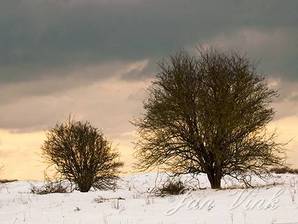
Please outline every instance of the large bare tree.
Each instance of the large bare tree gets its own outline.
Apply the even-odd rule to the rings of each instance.
[[[224,175],[229,175],[238,179],[247,180],[248,175],[252,173],[260,175],[267,171],[273,165],[277,166],[283,163],[282,155],[283,149],[282,145],[275,142],[275,134],[266,135],[266,126],[273,118],[274,112],[270,105],[277,92],[269,89],[263,76],[259,75],[251,62],[245,57],[236,52],[232,53],[221,52],[213,49],[198,52],[197,56],[192,56],[185,52],[180,52],[159,64],[159,71],[149,90],[149,95],[144,104],[144,115],[133,122],[138,127],[139,141],[137,145],[137,154],[139,168],[144,169],[160,166],[176,174],[206,172],[212,188],[221,188],[221,180]]]
[[[118,161],[119,154],[113,151],[110,143],[97,128],[93,127],[89,122],[74,121],[70,119],[66,122],[58,124],[47,133],[47,138],[42,147],[42,151],[44,156],[49,163],[55,166],[56,170],[64,177],[71,182],[76,184],[78,188],[81,192],[87,192],[92,187],[100,189],[114,188],[119,173],[119,169],[122,165],[122,163]]]

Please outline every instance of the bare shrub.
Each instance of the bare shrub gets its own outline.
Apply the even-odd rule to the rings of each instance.
[[[161,196],[170,195],[177,195],[182,194],[187,190],[188,190],[184,184],[180,179],[170,178],[168,178],[166,182],[159,188],[158,187],[158,192]]]
[[[34,184],[31,188],[31,193],[36,194],[42,195],[46,194],[55,193],[70,193],[72,190],[70,186],[66,184],[65,183],[64,181],[60,180],[58,181],[48,181],[42,186],[34,186]]]
[[[47,138],[42,147],[43,154],[47,161],[55,167],[58,173],[59,173],[66,179],[72,183],[74,183],[80,192],[88,192],[91,187],[98,189],[114,189],[116,185],[116,180],[118,179],[119,169],[124,163],[118,162],[119,154],[112,149],[111,144],[98,129],[94,127],[88,122],[74,121],[70,119],[67,121],[57,125],[47,133]]]

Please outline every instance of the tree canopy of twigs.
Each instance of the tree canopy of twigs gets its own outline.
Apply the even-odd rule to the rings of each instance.
[[[82,192],[88,192],[92,186],[96,189],[107,189],[114,188],[119,174],[119,169],[123,164],[119,160],[119,154],[112,149],[111,144],[98,129],[94,127],[88,122],[74,121],[70,119],[65,122],[56,124],[56,126],[47,132],[46,139],[42,147],[43,155],[48,162],[55,167],[58,173],[71,182],[76,184],[77,188]]]
[[[283,162],[283,145],[276,142],[276,135],[267,133],[266,128],[267,124],[273,119],[274,111],[270,104],[277,95],[276,91],[269,88],[263,75],[258,74],[254,66],[249,59],[236,52],[222,52],[215,49],[198,50],[198,54],[193,56],[183,51],[159,63],[159,70],[150,88],[148,96],[144,103],[144,114],[132,122],[138,129],[139,140],[136,145],[136,156],[139,161],[137,165],[140,169],[145,170],[159,165],[174,174],[206,172],[212,188],[221,188],[221,177],[229,175],[238,179],[247,180],[246,176],[253,173],[261,176],[268,171],[271,166],[280,166]]]

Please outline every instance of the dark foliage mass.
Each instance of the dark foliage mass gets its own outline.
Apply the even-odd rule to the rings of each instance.
[[[289,166],[285,166],[281,167],[275,167],[270,169],[270,170],[272,173],[281,174],[298,174],[298,169],[287,167]]]
[[[277,92],[268,88],[265,79],[257,73],[255,68],[247,58],[235,52],[231,53],[226,53],[215,50],[199,51],[197,56],[192,56],[185,52],[181,52],[160,63],[159,71],[149,91],[149,95],[144,104],[144,115],[133,122],[137,127],[140,139],[137,145],[138,167],[145,170],[157,165],[161,166],[175,174],[188,173],[206,173],[212,188],[221,188],[221,179],[225,174],[245,181],[247,176],[253,173],[259,175],[268,172],[271,166],[280,166],[283,162],[283,145],[275,142],[275,134],[267,135],[266,126],[273,118],[274,112],[270,105]]]
[[[180,180],[172,179],[168,179],[158,190],[160,195],[162,196],[169,195],[176,195],[183,194],[187,189],[183,182]]]
[[[67,122],[57,125],[47,133],[47,138],[42,147],[43,155],[50,164],[54,165],[57,171],[65,178],[71,182],[76,184],[77,188],[82,192],[88,192],[92,186],[96,189],[105,189],[114,188],[119,174],[119,169],[123,164],[118,161],[119,156],[118,153],[112,150],[110,142],[106,140],[102,133],[98,129],[93,127],[89,122],[82,123],[84,122],[68,120]]]
[[[46,194],[59,193],[67,193],[71,192],[71,190],[69,186],[65,185],[66,184],[62,181],[47,181],[44,185],[40,186],[34,186],[34,184],[31,188],[31,193],[36,194],[42,195]]]

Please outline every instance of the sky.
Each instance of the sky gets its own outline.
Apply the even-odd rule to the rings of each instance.
[[[258,65],[258,71],[265,75],[271,87],[279,90],[280,96],[272,103],[277,113],[269,128],[279,133],[279,141],[288,143],[288,163],[298,167],[298,74],[298,1],[294,0],[216,0],[48,0],[1,0],[0,5],[0,163],[3,167],[0,176],[8,178],[27,179],[39,179],[43,177],[46,166],[40,156],[40,148],[45,138],[45,132],[59,121],[65,120],[70,114],[77,120],[88,120],[95,126],[102,130],[120,152],[123,160],[126,164],[125,171],[130,172],[133,161],[132,155],[135,139],[135,128],[128,122],[142,114],[142,103],[146,96],[146,89],[150,84],[157,70],[157,62],[182,49],[192,52],[198,47],[214,47],[224,50],[237,50],[247,56]]]

